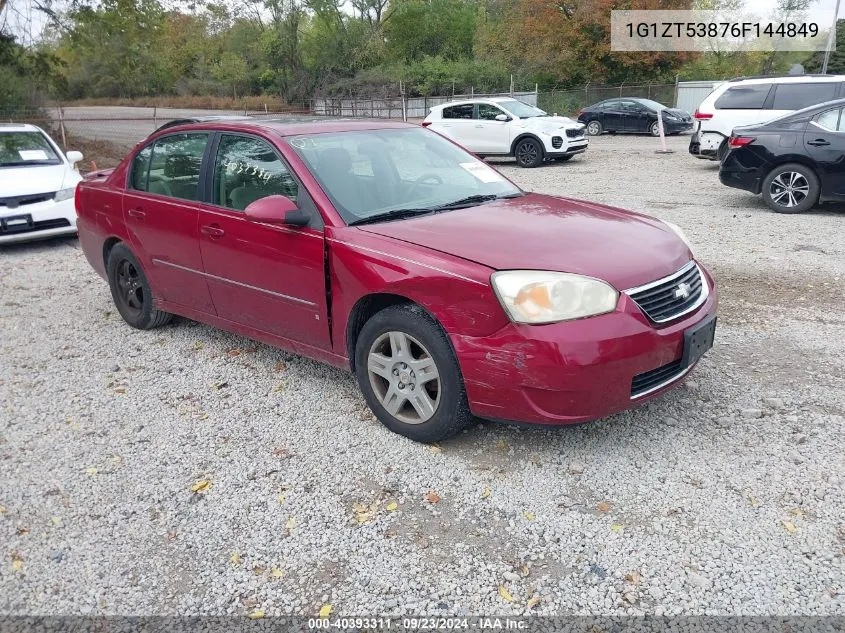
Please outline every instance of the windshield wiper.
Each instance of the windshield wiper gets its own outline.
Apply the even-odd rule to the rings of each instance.
[[[353,226],[412,217],[432,213],[436,209],[428,208],[410,208],[406,209],[400,209],[382,212],[374,215],[355,220],[349,223],[349,226]]]
[[[520,197],[523,193],[515,193],[506,195],[488,194],[479,194],[473,195],[448,203],[436,206],[431,208],[433,211],[437,211],[453,209],[470,206],[498,199],[504,199]]]

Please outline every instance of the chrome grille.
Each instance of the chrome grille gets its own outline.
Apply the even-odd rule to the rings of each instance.
[[[13,209],[26,205],[38,203],[51,200],[55,197],[55,192],[45,192],[47,193],[34,194],[12,197],[0,197],[0,207],[6,207]]]
[[[706,299],[709,294],[709,290],[700,269],[695,262],[691,261],[677,272],[672,275],[648,284],[624,291],[642,310],[654,323],[661,323],[673,320],[698,308]]]

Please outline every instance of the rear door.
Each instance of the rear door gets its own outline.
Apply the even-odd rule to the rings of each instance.
[[[305,344],[325,349],[330,348],[326,298],[324,242],[321,217],[311,198],[272,143],[256,135],[224,132],[217,135],[213,142],[206,185],[205,202],[200,213],[200,248],[214,305],[219,316],[231,322]],[[312,220],[308,227],[296,227],[258,222],[245,217],[244,210],[251,202],[270,195],[284,195],[297,203],[298,207],[311,215]]]
[[[209,314],[214,313],[208,286],[203,276],[198,231],[200,175],[204,165],[205,155],[210,134],[206,132],[174,133],[160,138],[140,150],[133,159],[128,185],[123,198],[123,211],[132,247],[150,279],[154,292],[167,301]]]
[[[623,108],[621,99],[605,102],[601,109],[601,116],[600,121],[603,127],[607,131],[625,131],[625,112]]]
[[[775,84],[773,92],[767,101],[767,105],[770,109],[763,121],[770,120],[794,111],[835,99],[839,86],[839,82],[827,81],[813,81],[815,82],[785,83]]]
[[[804,145],[807,153],[816,163],[816,172],[820,178],[823,195],[832,196],[845,196],[845,114],[841,108],[835,108],[819,114],[808,124],[804,134]]]
[[[769,82],[743,84],[732,86],[714,101],[715,114],[713,120],[701,122],[703,131],[716,130],[728,136],[734,127],[764,122],[772,119],[779,115],[772,112],[769,105],[772,101],[768,98],[773,90],[773,84]]]
[[[437,131],[452,139],[470,151],[474,152],[479,151],[477,147],[477,142],[473,137],[473,133],[475,124],[474,117],[474,103],[468,103],[444,107],[442,111],[442,119],[437,127]]]

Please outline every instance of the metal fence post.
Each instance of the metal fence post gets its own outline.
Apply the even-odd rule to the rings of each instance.
[[[157,108],[154,104],[153,111],[153,117],[154,129],[158,129],[157,118]]]
[[[65,130],[63,109],[60,104],[57,108],[59,117],[60,129],[62,140],[63,149],[67,152],[66,130]]]
[[[678,107],[679,91],[679,74],[676,74],[674,90],[674,102],[673,106],[676,108]]]

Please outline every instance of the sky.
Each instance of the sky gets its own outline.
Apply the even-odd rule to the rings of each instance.
[[[5,23],[22,44],[30,44],[40,39],[41,33],[46,22],[43,14],[36,10],[32,0],[8,0],[8,4],[0,19],[0,24]],[[752,9],[761,14],[768,14],[776,8],[778,0],[745,0],[743,6],[748,9]],[[812,9],[833,11],[836,5],[836,0],[816,0],[812,5]],[[188,5],[188,1],[170,0],[167,4],[176,8],[181,4]],[[838,18],[845,18],[845,0],[841,1]],[[61,4],[61,0],[53,0],[57,4]]]

